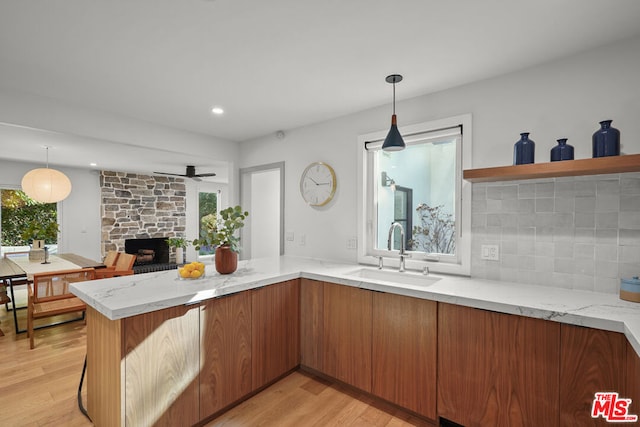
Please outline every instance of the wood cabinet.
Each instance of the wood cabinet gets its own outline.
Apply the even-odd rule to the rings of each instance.
[[[323,327],[324,300],[323,297],[323,282],[302,278],[300,288],[300,329],[301,365],[323,373],[323,350],[322,345],[324,328]]]
[[[518,426],[558,426],[560,326],[558,323],[440,303],[438,310],[438,415],[462,425]]]
[[[199,420],[199,349],[200,345],[199,326],[199,305],[193,306],[178,306],[123,319],[125,358],[125,426],[191,426]]]
[[[271,285],[251,291],[252,305],[252,388],[255,390],[276,379],[300,364],[299,304],[300,292],[299,279]]]
[[[201,336],[200,357],[201,364],[200,381],[200,419],[204,418],[220,410],[252,392],[252,358],[251,331],[252,327],[251,318],[251,296],[249,292],[241,292],[228,296],[207,301],[201,304],[200,321],[200,332]]]
[[[603,418],[594,419],[590,416],[595,393],[605,391],[617,391],[623,398],[626,391],[625,376],[625,363],[626,339],[622,334],[600,330],[563,324],[561,328],[560,387],[560,425],[566,426],[608,425]]]
[[[323,303],[324,307],[322,344],[323,360],[323,372],[330,376],[367,392],[371,392],[372,364],[372,292],[353,287],[327,283],[323,284]]]
[[[437,345],[437,302],[386,293],[375,292],[372,296],[373,300],[372,361],[373,370],[372,383],[372,393],[386,400],[431,419],[436,419],[436,367]]]
[[[626,386],[625,393],[623,397],[632,399],[632,403],[630,409],[630,413],[640,416],[640,358],[631,345],[627,340],[626,345]]]

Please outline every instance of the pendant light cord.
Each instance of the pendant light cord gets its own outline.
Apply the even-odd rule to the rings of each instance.
[[[46,150],[46,168],[49,169],[48,157],[49,147],[50,146],[45,146]],[[395,100],[395,96],[394,94],[394,98]],[[395,101],[394,102],[395,104]]]
[[[395,80],[393,83],[393,115],[395,115]]]

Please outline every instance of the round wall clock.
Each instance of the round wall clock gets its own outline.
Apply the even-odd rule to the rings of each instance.
[[[312,206],[322,206],[327,204],[334,196],[337,184],[335,172],[332,167],[325,163],[321,162],[315,162],[307,166],[301,175],[300,184],[300,190],[302,197],[306,203]]]

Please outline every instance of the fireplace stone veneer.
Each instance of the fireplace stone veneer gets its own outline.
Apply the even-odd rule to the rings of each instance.
[[[139,239],[181,237],[185,235],[186,223],[186,188],[184,179],[179,178],[136,174],[123,172],[101,171],[100,181],[101,193],[101,213],[102,223],[101,228],[102,234],[101,243],[103,256],[110,250],[125,252],[125,239]]]

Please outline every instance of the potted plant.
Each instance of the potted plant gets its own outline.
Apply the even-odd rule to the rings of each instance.
[[[176,263],[186,263],[186,256],[185,249],[189,244],[190,242],[184,238],[180,237],[170,237],[165,240],[169,247],[175,248],[176,259]]]
[[[232,273],[237,269],[237,265],[239,246],[239,237],[235,236],[235,232],[243,227],[245,219],[249,214],[238,205],[234,207],[229,207],[220,211],[218,216],[214,214],[210,214],[205,216],[201,219],[202,227],[200,238],[193,241],[197,251],[202,246],[215,246],[215,262],[216,270],[221,274],[228,274]]]
[[[57,237],[59,230],[58,224],[55,220],[51,219],[43,221],[34,219],[29,222],[21,233],[21,237],[24,242],[30,243],[29,259],[32,261],[44,261],[43,263],[48,264],[48,248],[44,245],[48,242],[51,243],[57,241]]]

